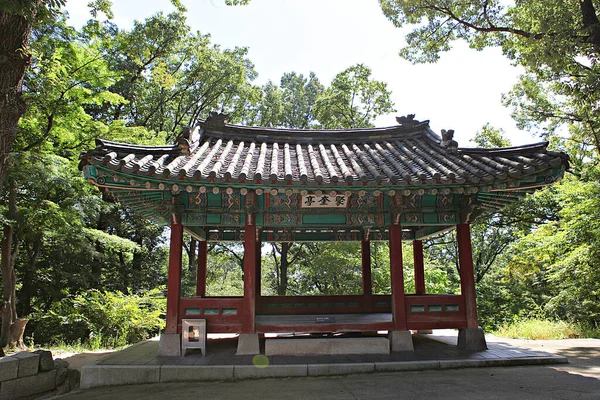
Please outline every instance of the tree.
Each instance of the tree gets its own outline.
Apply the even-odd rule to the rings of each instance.
[[[390,98],[391,93],[387,88],[387,83],[371,79],[371,69],[363,64],[357,64],[341,72],[335,76],[330,86],[316,102],[316,115],[322,127],[326,129],[344,129],[373,127],[374,120],[377,116],[396,111]]]
[[[59,6],[64,5],[65,0],[47,1],[38,0],[20,1],[5,1],[0,2],[0,185],[3,180],[14,141],[16,137],[18,121],[26,110],[25,103],[22,98],[23,77],[32,58],[28,48],[32,26],[38,21],[47,17]]]
[[[380,4],[385,15],[398,27],[409,25],[416,26],[406,37],[407,45],[399,53],[412,62],[435,62],[442,52],[450,50],[453,40],[465,40],[472,48],[479,49],[491,46],[501,47],[504,53],[511,61],[524,67],[526,72],[510,93],[505,96],[504,103],[514,108],[514,116],[521,128],[528,128],[551,137],[560,125],[570,126],[569,137],[562,144],[567,150],[589,153],[590,149],[600,156],[600,120],[599,115],[600,87],[600,25],[598,14],[600,3],[596,0],[563,0],[548,2],[530,0],[514,2],[505,2],[497,0],[472,0],[466,1],[452,0],[437,2],[426,0],[380,0]]]
[[[111,289],[124,291],[144,281],[135,276],[141,266],[156,265],[147,259],[143,262],[147,248],[159,244],[162,228],[144,230],[138,226],[135,230],[136,234],[123,230],[120,237],[108,234],[107,230],[116,226],[107,217],[117,209],[114,204],[104,206],[98,192],[87,185],[76,167],[76,156],[100,135],[115,139],[124,137],[147,142],[148,135],[144,129],[126,127],[122,120],[107,125],[86,113],[88,107],[100,104],[118,104],[124,101],[122,97],[107,90],[119,77],[108,70],[108,65],[94,46],[83,44],[79,34],[65,25],[64,18],[57,18],[52,24],[40,24],[32,36],[31,67],[24,76],[24,96],[30,105],[20,122],[2,195],[3,211],[2,265],[3,307],[1,345],[21,343],[25,319],[19,319],[18,315],[27,315],[36,307],[50,304],[69,290],[104,286]],[[122,229],[125,219],[120,216],[112,220],[118,222],[116,230]],[[165,258],[156,250],[153,259],[159,263]],[[17,292],[17,280],[24,282]],[[157,274],[143,274],[153,278]],[[56,285],[40,284],[45,281]]]
[[[109,69],[121,77],[109,90],[120,95],[126,100],[118,104],[102,104],[88,110],[97,118],[107,123],[125,119],[128,125],[142,127],[156,133],[165,132],[167,141],[172,141],[184,126],[196,126],[199,120],[207,117],[210,111],[219,110],[226,112],[233,108],[246,91],[246,84],[256,76],[252,63],[247,59],[247,48],[224,49],[211,43],[210,36],[191,32],[183,12],[179,11],[166,15],[158,13],[141,22],[135,22],[132,30],[124,30],[111,23],[99,25],[92,21],[84,29],[90,42],[96,46],[109,64]]]

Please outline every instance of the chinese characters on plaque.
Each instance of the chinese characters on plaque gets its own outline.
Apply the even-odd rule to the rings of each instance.
[[[302,196],[301,208],[346,208],[348,200],[348,197],[345,195],[337,195],[333,196],[328,194],[323,194],[319,195],[313,194],[307,194]]]

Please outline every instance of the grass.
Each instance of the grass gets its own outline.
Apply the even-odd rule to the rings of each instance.
[[[550,340],[574,338],[581,338],[600,337],[600,329],[561,321],[553,321],[541,319],[533,319],[518,320],[509,324],[505,324],[493,333],[497,336],[520,339],[543,340]]]
[[[26,346],[31,350],[37,350],[39,349],[52,351],[54,355],[69,353],[100,352],[115,350],[120,350],[130,346],[129,345],[113,347],[111,346],[102,346],[97,343],[91,342],[80,343],[82,342],[68,343],[61,342],[45,345],[41,345],[30,343]]]

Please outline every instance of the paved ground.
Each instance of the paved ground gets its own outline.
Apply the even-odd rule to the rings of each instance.
[[[450,360],[463,359],[490,359],[533,358],[548,355],[543,349],[530,350],[514,347],[501,341],[489,341],[487,351],[475,352],[460,349],[456,347],[456,331],[440,330],[434,336],[436,340],[432,340],[428,335],[413,335],[414,352],[402,352],[383,355],[350,355],[272,356],[264,357],[269,365],[328,364],[365,363],[405,361]],[[207,347],[208,353],[205,357],[198,351],[191,352],[185,357],[157,357],[158,341],[147,341],[118,352],[111,353],[96,363],[100,365],[246,365],[252,365],[254,357],[250,355],[246,356],[236,356],[237,337],[230,336],[209,340]],[[264,341],[261,346],[264,354]]]
[[[437,399],[600,399],[600,340],[592,339],[549,341],[530,341],[503,339],[495,339],[505,345],[516,346],[534,351],[545,351],[569,357],[570,363],[556,366],[538,366],[464,369],[370,374],[333,377],[270,379],[227,382],[206,382],[155,384],[97,388],[68,393],[65,399],[119,399],[140,398],[149,399],[178,398],[229,399],[368,399]],[[494,338],[489,336],[488,341],[494,343]]]

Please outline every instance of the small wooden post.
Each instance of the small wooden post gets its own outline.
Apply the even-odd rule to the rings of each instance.
[[[423,245],[422,240],[413,240],[414,267],[415,293],[418,295],[422,295],[426,293],[425,288],[424,266]]]
[[[461,293],[464,300],[466,312],[467,328],[477,328],[478,326],[474,272],[471,241],[470,234],[470,225],[467,223],[461,223],[457,225],[457,235],[459,262],[460,266]]]
[[[168,271],[167,296],[167,301],[166,324],[165,333],[170,334],[174,334],[178,333],[179,315],[179,306],[181,291],[182,252],[183,242],[183,226],[178,218],[174,218],[171,224],[170,247]]]
[[[403,273],[402,250],[402,234],[400,224],[391,224],[389,230],[389,239],[391,288],[392,292],[392,311],[394,323],[394,330],[403,331],[407,330]]]
[[[256,280],[257,242],[256,228],[254,218],[254,213],[247,213],[244,236],[244,306],[242,320],[242,333],[255,333],[256,294],[257,286]]]
[[[199,241],[198,246],[198,256],[197,275],[196,296],[202,297],[206,297],[206,289],[207,267],[207,252],[208,250],[207,241]]]
[[[372,282],[371,259],[371,255],[370,242],[367,237],[363,237],[361,244],[362,266],[362,288],[363,300],[364,302],[363,307],[365,310],[370,312],[372,309]]]

